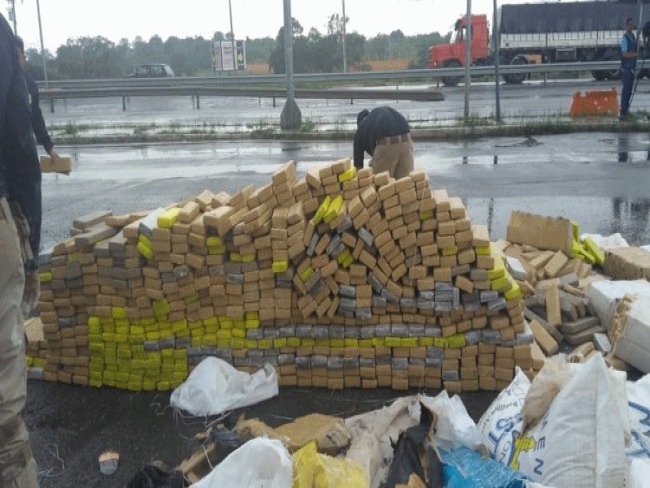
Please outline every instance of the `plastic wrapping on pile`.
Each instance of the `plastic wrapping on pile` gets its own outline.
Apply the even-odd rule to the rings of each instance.
[[[272,365],[268,364],[263,368],[252,374],[239,371],[226,362],[215,357],[209,356],[202,361],[192,372],[184,383],[172,392],[170,399],[171,406],[197,416],[218,415],[230,410],[255,404],[275,396],[279,393],[277,374]]]
[[[564,385],[536,425],[522,433],[523,418],[521,411],[522,402],[530,386],[519,374],[487,410],[479,423],[492,456],[501,463],[528,476],[531,480],[553,486],[579,488],[616,488],[624,486],[625,470],[625,438],[629,433],[629,416],[626,405],[627,400],[624,385],[624,375],[619,372],[608,370],[601,355],[596,355],[586,363],[572,365],[576,370]]]
[[[490,458],[486,458],[476,451],[462,447],[449,451],[439,450],[444,464],[443,473],[444,488],[474,488],[479,486],[483,488],[526,488],[526,478],[523,474],[518,473]]]
[[[607,236],[605,236],[598,234],[582,233],[579,238],[583,241],[587,239],[591,239],[596,245],[604,251],[617,247],[629,247],[629,245],[625,238],[619,233],[615,233]]]
[[[437,416],[435,440],[437,445],[444,449],[451,450],[464,447],[477,451],[484,455],[488,454],[487,450],[480,432],[476,424],[469,415],[460,397],[456,395],[449,397],[448,392],[444,390],[435,397],[419,396],[420,401]]]
[[[421,407],[421,419],[419,424],[406,430],[400,437],[394,450],[393,460],[390,467],[386,481],[383,485],[383,488],[405,487],[414,475],[421,481],[426,479],[428,487],[435,488],[442,487],[443,477],[442,464],[432,447],[425,447],[432,431],[435,419],[431,411],[425,407]],[[421,451],[426,451],[428,462],[422,464]],[[425,475],[425,464],[427,473]]]
[[[626,386],[631,433],[631,442],[626,448],[626,456],[628,471],[626,482],[626,488],[640,488],[647,486],[647,482],[650,478],[650,374],[647,374],[635,382],[628,381]]]
[[[450,397],[444,389],[440,394],[435,397],[420,395],[399,398],[390,405],[377,410],[345,419],[352,436],[352,441],[345,459],[356,462],[363,466],[370,480],[373,488],[379,487],[385,481],[394,456],[394,448],[403,432],[419,424],[421,416],[421,403],[436,416],[435,431],[435,443],[451,450],[460,447],[467,447],[487,456],[487,451],[480,432],[468,413],[459,396]]]
[[[280,441],[266,438],[256,438],[249,441],[229,455],[206,476],[196,483],[192,484],[190,488],[217,488],[226,487],[249,488],[291,488],[293,484],[293,468],[291,455]]]
[[[346,455],[346,459],[363,466],[373,488],[378,488],[386,478],[391,463],[393,459],[393,444],[396,443],[401,433],[418,424],[420,420],[420,404],[416,396],[401,397],[389,405],[382,408],[352,417],[346,419],[345,422],[352,436],[351,444]]]
[[[294,475],[293,488],[337,488],[341,487],[352,488],[370,488],[370,483],[362,466],[342,458],[336,458],[323,454],[318,453],[315,442],[311,442],[293,454]],[[226,484],[221,486],[231,486]]]

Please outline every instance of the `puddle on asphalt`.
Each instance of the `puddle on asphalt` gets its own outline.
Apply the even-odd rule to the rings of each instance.
[[[507,144],[498,144],[494,146],[497,147],[504,148],[511,147],[534,147],[542,145],[536,138],[530,137],[526,137],[523,141]]]

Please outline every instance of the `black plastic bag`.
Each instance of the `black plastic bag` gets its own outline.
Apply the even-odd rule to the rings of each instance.
[[[442,488],[442,465],[435,454],[427,456],[430,461],[428,468],[428,476],[425,475],[419,452],[432,429],[433,415],[427,408],[421,405],[421,415],[419,424],[406,430],[400,437],[395,448],[393,458],[386,481],[382,487],[387,488],[393,488],[398,484],[407,484],[411,473],[418,475],[425,483],[428,479],[427,488]]]

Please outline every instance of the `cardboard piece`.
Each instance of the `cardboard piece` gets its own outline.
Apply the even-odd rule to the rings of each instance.
[[[646,296],[633,297],[628,295],[619,305],[609,336],[611,344],[611,354],[645,373],[650,372],[650,297]]]
[[[293,453],[314,440],[316,443],[318,452],[335,455],[340,449],[348,447],[351,441],[351,435],[343,420],[336,417],[314,413],[296,419],[292,422],[282,425],[274,429],[270,427],[263,422],[256,419],[246,420],[242,418],[237,423],[234,430],[239,435],[244,438],[264,436],[280,440]]]
[[[558,217],[546,217],[529,213],[515,211],[511,213],[511,217],[507,229],[507,240],[513,243],[529,245],[545,250],[562,251],[568,256],[572,256],[573,230],[570,220]]]

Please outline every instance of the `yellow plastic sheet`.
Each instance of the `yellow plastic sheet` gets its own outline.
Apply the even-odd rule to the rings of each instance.
[[[370,483],[362,467],[351,463],[345,460],[318,453],[315,442],[311,442],[293,454],[294,475],[293,488],[370,488]]]

